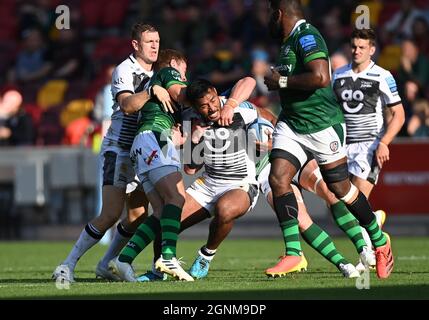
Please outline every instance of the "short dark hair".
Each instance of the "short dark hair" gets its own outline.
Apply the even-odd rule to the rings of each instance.
[[[178,51],[173,49],[162,49],[159,53],[158,59],[155,64],[154,67],[155,70],[159,70],[163,68],[168,67],[170,64],[171,60],[182,61],[187,62],[185,55]]]
[[[279,9],[283,8],[294,13],[304,14],[303,13],[303,9],[302,5],[301,0],[269,0],[270,4],[273,9]]]
[[[201,98],[207,93],[209,89],[215,88],[213,84],[209,81],[205,79],[201,78],[195,80],[187,87],[186,92],[186,97],[189,102],[193,107],[197,100]]]
[[[351,35],[351,39],[360,39],[369,40],[370,44],[373,46],[377,45],[376,44],[376,34],[374,30],[372,29],[354,29]]]
[[[146,24],[142,22],[138,22],[134,24],[132,28],[131,35],[132,40],[135,40],[140,41],[141,39],[141,35],[142,33],[147,31],[152,32],[158,32],[158,30],[153,26],[149,24]]]

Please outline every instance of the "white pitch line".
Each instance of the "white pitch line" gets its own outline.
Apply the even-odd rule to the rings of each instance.
[[[428,260],[429,258],[429,257],[425,256],[417,256],[411,255],[413,256],[400,256],[396,259],[401,260]]]

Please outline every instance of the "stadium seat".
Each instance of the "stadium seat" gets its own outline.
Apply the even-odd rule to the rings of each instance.
[[[89,140],[89,135],[88,130],[91,125],[91,121],[88,117],[84,116],[76,119],[70,122],[65,129],[64,139],[63,143],[67,145],[78,145],[82,144],[86,145],[85,140]]]
[[[94,104],[91,100],[87,99],[76,99],[78,100],[73,100],[68,103],[65,108],[60,115],[60,121],[61,125],[65,128],[73,121],[79,118],[87,116],[93,109]]]
[[[393,73],[398,70],[400,66],[401,48],[400,46],[396,45],[388,45],[383,48],[382,52],[381,52],[377,62],[380,66],[386,69],[391,71]]]
[[[40,119],[36,142],[37,145],[59,145],[62,143],[64,131],[63,127],[60,124],[59,117],[61,110],[65,107],[62,105],[56,105],[47,110],[43,112]]]
[[[80,12],[82,16],[83,26],[86,28],[97,28],[99,25],[99,23],[104,12],[103,8],[104,6],[104,1],[102,0],[92,0],[90,1],[81,1],[80,10]]]
[[[129,0],[123,0],[119,1],[115,0],[111,0],[109,1],[105,1],[103,7],[104,13],[101,18],[101,25],[106,28],[119,27],[122,22],[123,21],[129,5]]]
[[[400,11],[400,6],[399,2],[385,1],[384,4],[383,9],[380,13],[378,21],[378,27],[382,27],[387,21],[391,19],[394,15],[395,14]]]
[[[23,107],[26,113],[31,116],[33,124],[36,127],[40,126],[39,125],[42,113],[42,111],[40,107],[38,105],[34,104],[25,104],[24,107]]]
[[[37,97],[37,104],[44,110],[46,110],[52,106],[60,104],[64,101],[64,96],[68,86],[68,82],[65,80],[50,80],[42,86],[38,92]]]
[[[105,37],[98,42],[92,54],[93,60],[99,62],[107,61],[111,61],[115,58],[125,58],[128,53],[132,51],[130,40],[118,37]]]

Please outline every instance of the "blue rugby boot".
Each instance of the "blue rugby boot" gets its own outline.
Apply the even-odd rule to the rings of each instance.
[[[206,277],[208,274],[210,263],[211,261],[207,259],[200,255],[198,255],[190,269],[190,275],[196,279],[200,279]]]

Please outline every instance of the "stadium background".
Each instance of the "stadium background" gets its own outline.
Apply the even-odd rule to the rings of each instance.
[[[131,52],[129,30],[135,21],[142,20],[155,25],[161,34],[161,48],[173,48],[184,51],[188,57],[190,78],[202,76],[214,82],[221,91],[245,75],[254,75],[258,84],[251,100],[256,104],[278,108],[277,96],[266,93],[262,77],[275,58],[279,47],[269,37],[266,26],[268,14],[265,1],[239,0],[177,1],[81,0],[48,0],[26,1],[0,0],[0,93],[3,101],[0,107],[0,126],[11,129],[11,136],[0,136],[0,239],[76,239],[82,227],[99,209],[97,167],[97,156],[103,131],[108,123],[111,104],[109,72]],[[391,149],[391,159],[384,169],[372,199],[374,208],[386,209],[389,216],[385,229],[394,235],[429,235],[429,162],[429,40],[429,4],[427,0],[411,1],[325,1],[305,0],[307,18],[320,29],[332,54],[349,59],[348,38],[356,19],[355,8],[361,3],[370,8],[372,26],[376,29],[379,39],[375,61],[393,73],[398,83],[406,112],[407,121]],[[275,216],[261,197],[255,211],[239,220],[230,236],[273,237],[280,235]],[[315,220],[336,236],[341,233],[329,217],[324,204],[311,195],[305,194]],[[70,30],[58,30],[54,24],[58,16],[54,11],[59,4],[70,7]],[[17,90],[23,98],[19,111],[6,117],[3,112],[11,90]],[[188,237],[206,236],[207,223],[185,232]],[[417,131],[407,126],[411,119],[418,119],[422,125]],[[411,70],[406,67],[407,61],[411,61]]]

